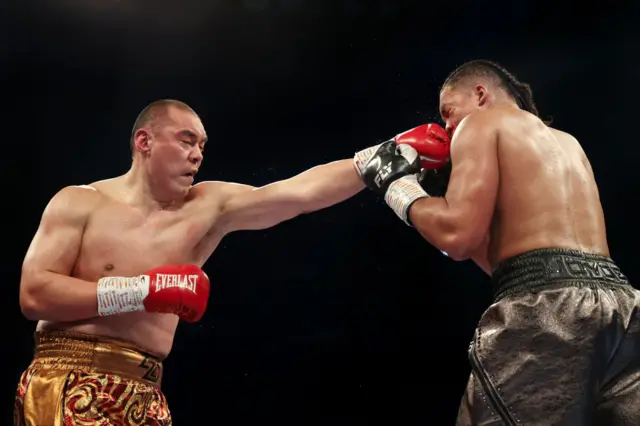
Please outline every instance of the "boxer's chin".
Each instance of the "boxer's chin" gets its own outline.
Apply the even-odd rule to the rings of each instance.
[[[178,178],[177,180],[180,185],[188,187],[192,186],[194,182],[194,177],[192,176],[183,175],[179,177]]]
[[[183,196],[185,196],[188,192],[192,185],[193,185],[194,181],[193,177],[183,177],[185,176],[178,178],[174,185],[175,190],[181,194]]]
[[[179,177],[168,182],[164,187],[165,197],[175,200],[179,200],[187,196],[191,187],[193,183],[193,178],[187,179],[183,177]]]

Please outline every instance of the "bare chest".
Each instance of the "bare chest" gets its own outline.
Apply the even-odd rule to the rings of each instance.
[[[146,217],[128,206],[112,205],[96,211],[89,221],[85,230],[79,255],[74,270],[74,275],[82,279],[95,280],[104,276],[127,276],[140,274],[148,270],[164,264],[179,264],[192,263],[202,266],[197,247],[208,232],[207,223],[195,216],[178,211],[160,211]]]

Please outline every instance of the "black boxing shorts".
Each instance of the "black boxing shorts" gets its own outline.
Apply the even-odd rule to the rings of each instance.
[[[495,301],[482,315],[469,348],[472,371],[458,414],[457,425],[525,425],[530,426],[573,425],[640,425],[640,291],[635,290],[610,258],[565,249],[540,249],[521,254],[501,263],[492,276]]]

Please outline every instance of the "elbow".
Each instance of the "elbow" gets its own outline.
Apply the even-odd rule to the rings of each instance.
[[[458,231],[445,235],[438,247],[441,250],[446,253],[448,257],[456,261],[462,261],[470,259],[474,250],[479,245],[474,240],[474,236],[463,232]]]
[[[477,215],[470,216],[459,209],[455,210],[450,208],[444,199],[435,200],[430,198],[423,198],[423,210],[412,209],[412,222],[421,235],[434,246],[452,259],[458,261],[463,261],[471,258],[487,234],[487,229],[477,219]],[[418,207],[418,201],[413,205]]]
[[[448,238],[444,239],[439,248],[442,251],[450,258],[456,261],[463,261],[469,259],[469,251],[465,249],[464,245],[460,243],[458,237],[454,235]]]
[[[422,223],[416,220],[413,225],[419,233],[430,243],[448,257],[457,261],[462,261],[468,259],[471,251],[469,248],[469,236],[462,232],[461,228],[449,222],[447,223],[440,222],[439,224],[429,223]]]
[[[36,299],[32,295],[26,294],[21,293],[20,298],[20,305],[23,316],[27,319],[31,321],[35,321],[39,320],[39,312],[38,303]]]
[[[32,321],[36,321],[40,319],[42,308],[38,295],[37,286],[31,284],[24,279],[21,285],[19,298],[21,311],[25,318]]]

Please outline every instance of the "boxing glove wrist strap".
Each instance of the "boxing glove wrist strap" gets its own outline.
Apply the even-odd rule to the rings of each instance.
[[[379,144],[355,153],[354,158],[354,165],[360,176],[362,176],[363,171],[365,167],[371,158],[377,151],[381,144]]]
[[[385,194],[385,200],[398,217],[402,219],[408,226],[412,226],[408,216],[408,212],[411,205],[417,200],[421,198],[430,197],[422,188],[415,175],[406,175],[390,184]]]
[[[143,302],[149,293],[149,288],[150,278],[147,274],[135,277],[107,277],[101,278],[98,282],[97,290],[98,312],[99,316],[105,316],[128,312],[141,311],[145,310]]]

